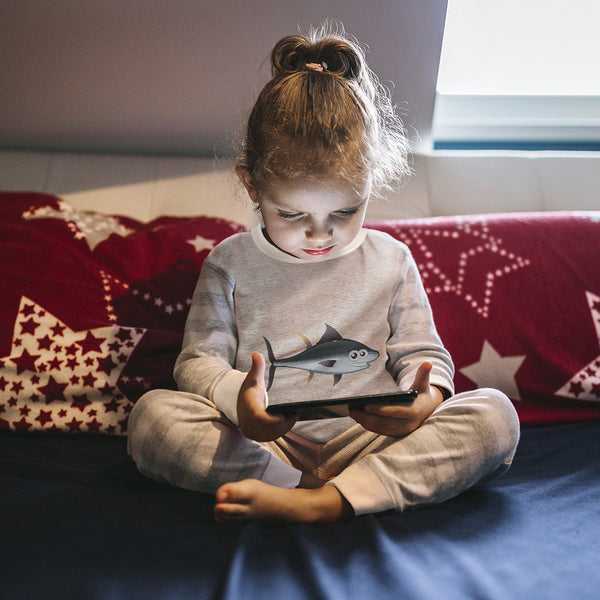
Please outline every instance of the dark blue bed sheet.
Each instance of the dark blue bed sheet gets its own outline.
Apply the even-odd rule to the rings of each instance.
[[[259,523],[219,527],[212,523],[212,497],[158,485],[140,476],[126,455],[124,439],[109,437],[0,434],[0,503],[2,518],[0,538],[0,599],[152,600],[209,599],[363,600],[418,599],[594,600],[600,597],[600,422],[525,428],[513,468],[501,479],[447,502],[408,513],[359,517],[349,522],[324,526],[312,525],[267,526]]]

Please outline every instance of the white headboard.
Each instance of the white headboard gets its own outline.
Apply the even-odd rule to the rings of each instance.
[[[230,162],[199,158],[5,151],[0,151],[0,190],[44,191],[58,195],[76,207],[130,216],[144,221],[160,215],[191,215],[206,214],[227,218],[246,225],[254,223],[256,218]],[[600,153],[560,153],[530,152],[524,153],[436,152],[414,156],[414,175],[401,189],[389,193],[387,199],[370,202],[368,220],[484,213],[562,210],[600,210]]]

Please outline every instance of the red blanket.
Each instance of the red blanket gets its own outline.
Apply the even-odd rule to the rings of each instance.
[[[125,434],[128,414],[140,394],[153,387],[174,387],[171,370],[180,348],[185,318],[199,269],[212,246],[244,227],[213,217],[178,218],[164,217],[145,224],[127,218],[77,211],[48,194],[4,193],[0,195],[0,428],[19,431],[52,430]],[[372,224],[407,243],[416,259],[430,297],[439,330],[457,365],[456,384],[458,391],[485,386],[499,387],[512,398],[524,423],[600,418],[600,224],[598,215],[565,213],[414,220]]]
[[[42,430],[88,431],[117,434],[126,432],[128,415],[135,400],[152,387],[174,387],[171,370],[181,346],[185,318],[202,261],[215,244],[244,227],[216,218],[160,218],[145,224],[130,219],[76,211],[52,197],[39,194],[0,194],[0,279],[3,283],[0,304],[0,427],[21,431]]]
[[[502,389],[514,402],[523,423],[599,418],[600,411],[600,213],[525,213],[516,214],[427,219],[373,224],[408,244],[416,260],[432,305],[437,327],[456,364],[455,384],[458,392],[483,386]]]

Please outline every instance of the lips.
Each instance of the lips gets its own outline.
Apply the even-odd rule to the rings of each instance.
[[[304,252],[312,256],[320,256],[328,254],[329,252],[333,250],[334,246],[329,246],[329,247],[318,249],[303,249]]]

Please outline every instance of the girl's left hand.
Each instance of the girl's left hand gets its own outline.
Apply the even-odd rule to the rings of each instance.
[[[443,394],[438,388],[430,385],[428,377],[433,365],[429,362],[425,362],[420,365],[416,374],[412,388],[417,390],[419,394],[410,404],[376,405],[366,405],[362,411],[351,411],[350,416],[367,430],[383,435],[398,437],[406,435],[417,429],[435,410],[443,402]]]

